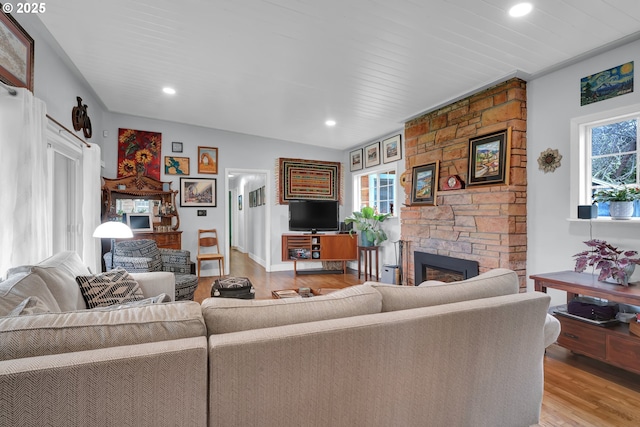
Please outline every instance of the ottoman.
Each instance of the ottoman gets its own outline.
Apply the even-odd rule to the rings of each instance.
[[[249,279],[245,277],[232,277],[230,276],[225,278],[216,279],[212,287],[211,292],[212,297],[234,298],[243,299],[255,299],[255,291]]]
[[[188,274],[175,274],[175,301],[188,300],[193,300],[195,291],[198,286],[198,279],[196,275]]]

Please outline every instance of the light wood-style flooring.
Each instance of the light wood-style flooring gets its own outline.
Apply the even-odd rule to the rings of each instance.
[[[545,381],[545,388],[540,422],[539,427],[623,427],[640,426],[640,376],[608,365],[583,356],[576,355],[558,345],[552,345],[547,350],[544,363]],[[295,279],[292,271],[268,273],[246,255],[235,251],[231,251],[230,267],[232,276],[248,277],[256,289],[256,298],[270,298],[272,290],[304,287],[317,288],[341,288],[365,282],[357,277],[357,272],[351,271],[347,274],[313,275],[298,275]],[[194,299],[199,302],[210,296],[211,286],[216,277],[202,277]]]

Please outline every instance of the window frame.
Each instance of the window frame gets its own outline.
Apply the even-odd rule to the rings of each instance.
[[[634,104],[628,106],[600,112],[576,118],[571,120],[570,139],[571,143],[570,150],[570,205],[569,220],[577,220],[577,205],[592,205],[591,189],[592,174],[591,165],[591,141],[589,133],[590,128],[636,118],[640,121],[640,104]],[[604,221],[611,221],[611,217],[598,217],[591,220]],[[633,222],[640,221],[640,218],[636,217],[629,220]],[[637,140],[637,150],[640,151],[640,140]],[[640,171],[636,172],[640,175]]]
[[[397,162],[393,164],[389,163],[359,171],[352,173],[353,211],[360,211],[362,206],[360,205],[361,197],[360,199],[361,191],[360,181],[363,176],[375,174],[379,175],[382,173],[390,171],[394,171],[395,177],[393,188],[394,190],[394,195],[393,199],[394,211],[390,218],[395,218],[399,217],[398,203],[399,183],[399,178]],[[380,191],[377,192],[377,201],[379,205]],[[378,181],[378,189],[380,188],[379,179]]]

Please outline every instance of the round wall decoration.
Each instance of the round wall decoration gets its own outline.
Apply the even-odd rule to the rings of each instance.
[[[557,149],[548,148],[547,150],[543,151],[540,155],[538,159],[539,169],[544,171],[545,173],[550,172],[554,172],[557,168],[561,166],[561,162],[562,156]]]

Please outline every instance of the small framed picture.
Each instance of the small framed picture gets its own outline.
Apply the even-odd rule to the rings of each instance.
[[[182,153],[183,151],[183,143],[181,142],[172,142],[172,152],[177,153]]]
[[[217,174],[218,170],[218,148],[210,147],[198,147],[198,173],[207,174]]]
[[[509,184],[509,178],[510,148],[511,142],[511,127],[504,130],[490,134],[469,139],[469,162],[468,185],[503,184]]]
[[[217,183],[215,178],[180,178],[180,207],[216,207],[217,191]]]
[[[364,169],[363,168],[363,161],[362,157],[363,149],[361,148],[350,152],[350,171],[355,171]]]
[[[375,166],[380,164],[380,142],[376,142],[365,147],[364,150],[364,163],[365,167],[370,167]]]
[[[412,171],[411,194],[411,205],[436,205],[437,188],[439,175],[439,163],[437,160],[436,162],[422,166],[414,167]]]
[[[12,7],[10,3],[3,4],[3,11],[7,11],[7,13],[0,13],[0,50],[3,54],[0,57],[0,81],[18,87],[24,87],[33,93],[34,69],[34,40],[24,29],[8,12],[4,6]]]
[[[388,163],[400,160],[402,158],[401,147],[401,135],[399,134],[397,135],[382,141],[382,155],[383,163]]]
[[[242,210],[243,206],[243,197],[242,195],[238,195],[238,210]]]
[[[166,175],[190,175],[190,170],[189,168],[190,164],[190,160],[188,157],[184,157],[164,156],[164,170]]]

